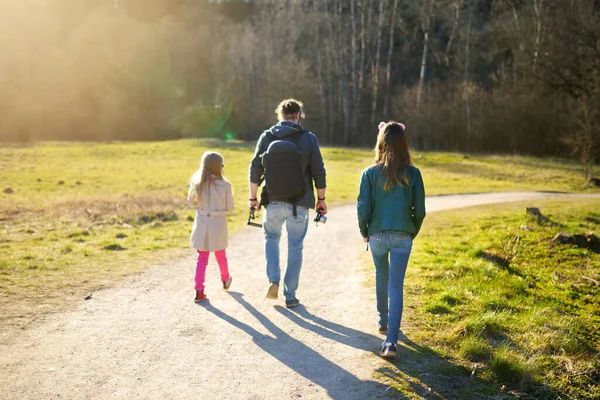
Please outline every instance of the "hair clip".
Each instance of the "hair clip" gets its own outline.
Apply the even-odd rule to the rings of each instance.
[[[387,123],[382,121],[382,122],[379,123],[378,128],[380,130],[384,128],[387,124]],[[404,130],[406,129],[404,124],[402,123],[398,123],[398,125],[402,127],[403,131]]]

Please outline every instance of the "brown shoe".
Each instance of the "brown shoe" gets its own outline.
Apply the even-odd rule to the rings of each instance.
[[[271,299],[277,299],[278,297],[278,293],[279,285],[276,283],[271,283],[269,287],[268,291],[266,295],[266,298]]]

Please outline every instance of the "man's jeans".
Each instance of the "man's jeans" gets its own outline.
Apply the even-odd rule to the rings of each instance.
[[[413,235],[403,231],[383,231],[372,234],[369,238],[369,242],[373,259],[376,269],[376,291],[379,325],[388,325],[388,331],[386,341],[396,344],[398,340],[403,306],[403,284],[413,241]],[[388,292],[389,294],[389,310],[388,307]]]
[[[283,293],[286,300],[293,300],[299,283],[299,276],[302,264],[302,257],[303,243],[308,227],[308,209],[303,207],[297,206],[297,217],[293,217],[293,205],[283,202],[272,202],[267,205],[263,223],[265,232],[266,246],[265,244],[266,268],[267,276],[270,282],[279,284],[280,280],[280,256],[279,243],[283,224],[286,223],[287,234],[288,238],[288,251],[287,266],[284,279],[284,288]]]

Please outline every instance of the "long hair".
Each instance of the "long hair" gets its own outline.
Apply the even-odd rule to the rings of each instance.
[[[206,151],[201,158],[199,169],[191,176],[189,183],[189,189],[188,198],[195,197],[200,201],[202,192],[206,189],[208,189],[216,177],[217,179],[226,180],[225,176],[223,174],[223,158],[219,153]]]
[[[405,166],[413,164],[403,126],[397,122],[391,121],[380,128],[375,149],[375,164],[381,165],[381,172],[382,178],[385,178],[384,191],[388,191],[392,189],[395,184],[408,186],[409,182],[405,172]]]

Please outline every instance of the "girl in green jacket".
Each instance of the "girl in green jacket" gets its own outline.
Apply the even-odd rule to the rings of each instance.
[[[387,335],[379,354],[384,357],[395,357],[397,348],[403,304],[403,283],[414,237],[418,234],[425,215],[425,197],[423,181],[419,169],[413,166],[403,124],[391,121],[379,124],[379,132],[375,149],[375,163],[363,171],[357,208],[360,231],[364,241],[369,243],[376,270],[376,289],[379,332]]]

